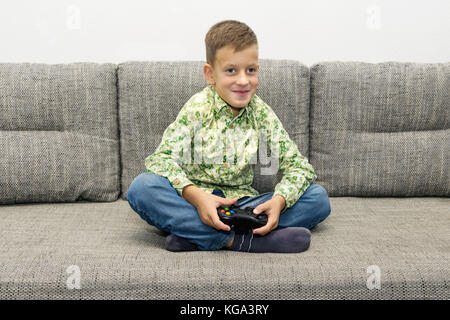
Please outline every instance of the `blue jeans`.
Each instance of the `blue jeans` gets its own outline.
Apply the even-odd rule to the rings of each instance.
[[[127,199],[132,209],[139,214],[141,218],[151,225],[167,233],[171,233],[187,239],[192,243],[196,244],[199,250],[217,250],[223,248],[234,236],[234,230],[228,231],[218,230],[206,225],[201,221],[196,208],[181,197],[166,178],[150,173],[142,173],[133,180],[127,192]],[[278,228],[291,227],[304,227],[311,229],[326,218],[330,214],[331,210],[327,191],[321,186],[313,183],[293,206],[280,215]],[[239,199],[236,205],[242,208],[249,207],[254,207],[272,198],[273,193],[269,192],[253,197],[246,197]]]

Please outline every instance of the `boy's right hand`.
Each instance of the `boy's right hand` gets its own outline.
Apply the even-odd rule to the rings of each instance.
[[[224,198],[211,194],[204,192],[202,199],[197,207],[196,207],[201,220],[205,224],[218,230],[230,231],[231,230],[230,226],[226,225],[220,219],[217,210],[218,206],[229,206],[235,203],[237,199]]]
[[[217,208],[220,206],[229,206],[235,203],[237,199],[224,198],[208,193],[193,185],[187,185],[183,190],[182,197],[187,201],[197,208],[198,213],[200,218],[203,223],[218,230],[230,231],[232,229],[221,221],[217,213]]]

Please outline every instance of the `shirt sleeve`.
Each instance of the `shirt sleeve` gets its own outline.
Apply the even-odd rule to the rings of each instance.
[[[189,106],[187,103],[179,113],[175,121],[168,126],[164,132],[161,142],[153,154],[149,155],[145,160],[145,167],[147,171],[167,178],[172,185],[181,196],[184,187],[194,183],[191,182],[183,169],[183,164],[188,163],[191,159],[191,143],[192,139],[190,127],[191,123]]]
[[[283,127],[281,122],[271,108],[269,108],[267,119],[268,123],[266,130],[268,147],[270,148],[273,159],[278,159],[278,168],[283,174],[281,181],[275,187],[273,196],[280,195],[284,197],[286,205],[282,213],[287,209],[293,206],[306,190],[314,181],[317,177],[313,167],[308,161],[299,151],[296,143],[291,140],[288,134]]]

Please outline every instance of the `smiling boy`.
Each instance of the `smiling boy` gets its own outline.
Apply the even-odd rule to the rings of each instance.
[[[252,97],[255,95],[258,84],[258,46],[254,44],[238,52],[232,45],[227,45],[217,50],[215,59],[204,65],[204,74],[206,79],[214,88],[217,93],[231,108],[234,118],[238,115],[240,111],[248,105]]]
[[[309,230],[325,219],[331,211],[327,192],[322,186],[313,183],[316,177],[313,167],[300,153],[272,109],[256,93],[258,82],[258,45],[255,33],[244,23],[233,20],[225,20],[211,27],[205,38],[207,64],[203,68],[204,76],[209,86],[194,95],[183,107],[175,120],[165,131],[160,144],[153,154],[145,159],[146,172],[135,178],[128,190],[127,198],[130,205],[145,221],[170,234],[166,237],[166,248],[171,251],[212,250],[227,248],[235,251],[288,253],[305,251],[309,248],[311,235]],[[277,160],[283,177],[272,192],[261,194],[251,187],[253,179],[252,164],[259,147],[267,142]],[[233,205],[242,208],[253,207],[255,214],[266,213],[268,217],[267,224],[247,235],[235,234],[232,228],[220,221],[216,208]]]

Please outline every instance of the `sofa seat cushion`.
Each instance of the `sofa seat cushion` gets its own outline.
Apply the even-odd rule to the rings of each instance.
[[[174,253],[165,250],[163,233],[143,222],[124,200],[104,203],[66,203],[0,206],[0,299],[265,299],[450,299],[449,266],[450,221],[448,210],[450,203],[448,198],[376,198],[337,197],[331,198],[332,214],[313,230],[310,250],[299,254],[252,254],[227,251]],[[80,275],[79,290],[76,285],[77,269]]]

